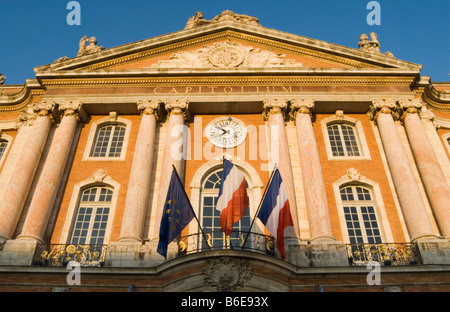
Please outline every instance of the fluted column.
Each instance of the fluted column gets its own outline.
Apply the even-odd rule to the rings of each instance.
[[[56,131],[41,174],[28,211],[22,231],[18,238],[23,239],[33,239],[41,242],[45,232],[51,212],[66,165],[76,129],[77,123],[80,119],[78,113],[81,107],[81,101],[64,101],[59,104],[59,110],[63,112],[63,116],[60,124]]]
[[[293,175],[290,156],[289,146],[286,133],[284,118],[288,102],[286,99],[270,99],[268,100],[264,100],[263,105],[264,110],[263,115],[264,119],[268,121],[270,137],[270,144],[271,162],[276,162],[284,183],[289,200],[292,215],[294,223],[294,228],[298,238],[300,232],[298,223],[299,221],[297,213],[295,191]]]
[[[420,193],[419,187],[414,175],[413,170],[408,158],[404,147],[396,128],[393,115],[399,115],[395,111],[396,107],[396,101],[391,99],[385,100],[375,99],[370,107],[370,116],[377,124],[392,177],[397,193],[411,240],[416,241],[430,239],[435,239],[430,221],[427,214],[425,205]]]
[[[160,100],[143,100],[138,102],[137,106],[141,113],[141,121],[135,148],[125,204],[125,208],[122,222],[121,233],[119,241],[142,241],[144,228],[145,219],[147,211],[150,188],[156,133],[156,125],[159,118],[159,114]]]
[[[420,99],[404,100],[398,101],[404,110],[403,120],[406,131],[415,160],[433,211],[441,232],[447,239],[450,239],[450,188],[431,144],[427,136],[421,120],[418,114],[423,105]]]
[[[33,124],[30,135],[24,148],[19,157],[19,161],[14,169],[5,191],[4,195],[0,202],[0,238],[7,239],[11,238],[16,227],[33,180],[43,150],[45,145],[52,122],[50,114],[54,106],[54,102],[42,101],[34,104],[33,110],[37,117]]]
[[[291,112],[296,121],[298,144],[302,171],[302,175],[311,236],[311,242],[323,242],[330,241],[334,243],[335,239],[332,234],[331,223],[325,185],[321,166],[317,144],[311,120],[311,111],[314,106],[314,100],[309,100],[293,99],[291,102]]]
[[[159,237],[159,225],[166,196],[173,165],[175,167],[182,182],[184,179],[184,167],[186,158],[187,146],[187,127],[183,124],[188,118],[189,111],[188,110],[189,101],[185,99],[179,99],[177,100],[169,100],[164,102],[165,109],[168,113],[168,120],[163,161],[161,172],[158,199],[156,218],[156,222],[153,233],[154,237]]]

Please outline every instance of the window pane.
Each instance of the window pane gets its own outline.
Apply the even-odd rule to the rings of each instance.
[[[332,124],[327,127],[331,150],[333,156],[360,156],[357,138],[355,132],[354,127],[349,125],[343,124]]]
[[[120,157],[124,140],[126,128],[121,125],[107,125],[100,127],[97,131],[96,136],[90,156],[93,157]]]
[[[1,159],[6,149],[8,142],[3,140],[1,140],[0,143],[0,159]]]

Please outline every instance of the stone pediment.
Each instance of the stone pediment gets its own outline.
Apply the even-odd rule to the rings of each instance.
[[[82,73],[107,75],[114,72],[121,75],[129,73],[169,73],[173,69],[178,75],[182,72],[209,69],[218,71],[223,70],[269,69],[271,68],[304,72],[310,69],[371,70],[383,69],[388,71],[420,72],[421,65],[399,60],[381,53],[372,53],[361,48],[350,48],[322,41],[291,34],[263,27],[255,20],[244,15],[224,14],[210,20],[200,20],[197,26],[188,26],[180,31],[112,48],[102,49],[95,53],[81,55],[73,58],[63,57],[51,64],[35,68],[36,77],[58,77],[58,72],[70,77],[69,72],[78,75]],[[354,44],[358,47],[358,37]]]

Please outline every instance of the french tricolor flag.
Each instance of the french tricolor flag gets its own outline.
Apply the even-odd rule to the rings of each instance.
[[[240,172],[238,168],[229,161],[225,159],[223,161],[223,173],[222,180],[219,192],[219,196],[216,209],[221,212],[220,217],[220,225],[223,231],[226,235],[230,235],[233,230],[233,224],[239,221],[245,215],[245,209],[249,204],[249,200],[246,188],[246,181],[244,175]]]
[[[277,247],[283,260],[285,256],[284,241],[284,230],[289,226],[293,226],[293,224],[288,197],[280,174],[278,169],[275,169],[273,176],[257,216],[262,222],[270,233],[275,238]]]

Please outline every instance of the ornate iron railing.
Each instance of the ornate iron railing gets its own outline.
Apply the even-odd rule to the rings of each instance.
[[[364,244],[348,244],[347,249],[350,265],[355,266],[365,266],[371,262],[376,262],[382,265],[390,265],[399,266],[420,264],[421,262],[420,255],[416,244],[410,243],[397,243],[375,244]]]
[[[192,234],[180,237],[178,244],[178,256],[194,253],[217,250],[245,250],[254,251],[270,255],[275,256],[275,242],[273,236],[252,232],[233,232],[229,237],[219,230],[214,232],[208,232]]]
[[[33,265],[54,266],[67,266],[68,262],[75,261],[82,267],[97,267],[104,266],[106,256],[107,246],[105,245],[76,245],[72,244],[64,245],[57,245],[53,244],[49,245],[44,244],[37,246],[33,261]]]

